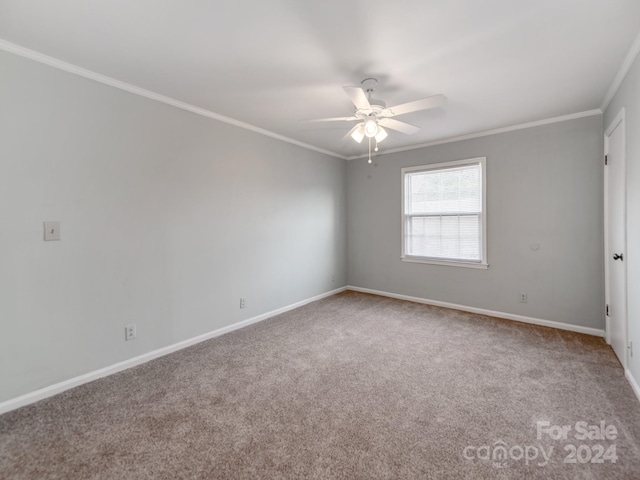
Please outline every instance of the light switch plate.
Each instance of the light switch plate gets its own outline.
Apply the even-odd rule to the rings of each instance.
[[[48,222],[44,222],[44,241],[53,241],[60,240],[60,221],[50,221]]]

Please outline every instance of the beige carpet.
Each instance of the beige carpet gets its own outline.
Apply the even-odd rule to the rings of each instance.
[[[451,479],[537,478],[586,479],[640,478],[640,407],[611,349],[599,338],[347,291],[312,304],[9,413],[0,417],[0,477],[4,479],[230,479],[279,478],[405,479],[416,478]],[[577,421],[592,425],[605,424],[609,439],[575,439]],[[564,425],[570,426],[566,440],[549,437]],[[544,432],[538,440],[536,422],[549,422]]]

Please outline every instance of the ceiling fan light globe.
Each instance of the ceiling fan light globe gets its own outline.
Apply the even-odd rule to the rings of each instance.
[[[368,119],[364,124],[364,133],[367,137],[371,138],[376,136],[378,133],[379,129],[377,123],[374,119]]]
[[[379,143],[383,141],[388,135],[388,134],[384,128],[380,127],[378,127],[378,132],[375,136],[375,140]]]
[[[361,143],[365,135],[364,131],[364,127],[363,124],[361,124],[357,126],[357,128],[351,133],[351,137],[358,143]]]

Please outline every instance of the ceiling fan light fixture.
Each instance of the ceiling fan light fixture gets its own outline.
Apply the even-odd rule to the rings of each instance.
[[[359,122],[353,126],[343,138],[347,139],[350,135],[359,145],[367,137],[370,145],[373,138],[375,142],[375,151],[378,151],[377,144],[385,139],[388,135],[388,130],[400,132],[409,135],[415,133],[421,129],[414,125],[397,120],[393,117],[419,111],[440,107],[446,103],[447,98],[441,94],[435,95],[393,106],[387,107],[386,103],[373,97],[377,84],[377,78],[366,78],[361,82],[361,86],[348,85],[342,88],[355,108],[352,116],[323,118],[309,121],[314,122],[334,122],[338,121]]]
[[[359,124],[355,130],[351,133],[351,137],[358,143],[361,143],[363,139],[365,136],[364,128],[364,124]]]
[[[371,118],[364,122],[364,133],[367,137],[372,138],[374,137],[378,134],[379,128],[375,119]]]
[[[379,143],[383,141],[388,135],[388,134],[384,128],[378,126],[378,132],[375,136],[375,139],[377,143]]]

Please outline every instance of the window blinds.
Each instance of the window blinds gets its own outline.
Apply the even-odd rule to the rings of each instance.
[[[405,173],[405,254],[409,256],[434,258],[436,259],[475,262],[482,262],[482,174],[480,162],[465,165]]]

